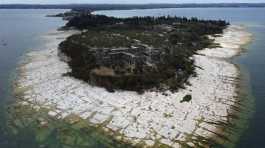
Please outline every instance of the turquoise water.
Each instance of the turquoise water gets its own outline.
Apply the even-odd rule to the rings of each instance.
[[[190,17],[195,16],[206,19],[224,19],[231,22],[233,24],[242,24],[246,26],[249,31],[253,33],[254,39],[252,43],[246,47],[248,51],[233,60],[246,70],[250,81],[248,82],[249,90],[255,98],[255,111],[250,120],[249,127],[244,133],[237,145],[240,148],[257,148],[264,147],[265,139],[263,135],[265,132],[265,110],[263,106],[265,105],[265,57],[265,8],[191,8],[179,9],[163,9],[141,10],[103,11],[96,13],[101,13],[109,15],[122,17],[131,16],[136,16],[151,15],[155,16],[164,15],[173,15]],[[20,147],[25,148],[34,148],[38,147],[33,133],[31,133],[30,127],[23,130],[19,131],[16,137],[10,136],[6,131],[5,118],[5,114],[7,110],[7,104],[11,103],[14,99],[11,92],[11,82],[18,62],[26,51],[33,49],[43,49],[45,42],[40,36],[65,24],[60,18],[52,18],[44,17],[48,14],[54,14],[65,10],[0,10],[0,120],[0,148],[16,148]],[[51,144],[49,148],[61,147],[60,146]],[[56,132],[51,135],[56,138]]]
[[[233,62],[237,63],[241,68],[245,75],[243,82],[247,82],[248,93],[249,91],[248,97],[250,103],[253,101],[250,99],[255,99],[255,106],[253,115],[250,117],[249,122],[248,129],[244,131],[239,141],[236,145],[236,147],[241,148],[260,148],[265,147],[265,107],[265,50],[265,8],[181,8],[179,9],[164,9],[142,10],[133,10],[111,11],[101,11],[96,13],[101,14],[105,14],[111,16],[125,17],[130,16],[145,16],[150,15],[155,16],[168,15],[192,17],[195,16],[204,19],[224,19],[228,21],[232,24],[240,24],[246,26],[248,30],[252,33],[254,38],[253,42],[246,47],[246,51],[239,56],[234,59]],[[247,109],[241,114],[248,114],[249,111]],[[243,97],[239,99],[247,99]],[[253,96],[255,98],[249,97],[249,96]],[[250,109],[253,111],[253,108]]]

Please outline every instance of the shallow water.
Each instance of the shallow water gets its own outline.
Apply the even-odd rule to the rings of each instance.
[[[39,49],[43,48],[45,44],[45,40],[40,36],[52,30],[56,30],[60,26],[64,25],[64,22],[59,18],[52,18],[44,17],[48,14],[55,14],[66,10],[0,10],[0,119],[0,148],[6,148],[17,147],[22,146],[24,142],[29,143],[26,145],[34,145],[34,141],[31,135],[30,130],[21,131],[20,137],[10,137],[6,132],[6,122],[5,117],[7,109],[7,105],[15,99],[12,95],[12,80],[14,79],[15,75],[16,66],[26,51],[34,49]]]
[[[11,102],[15,99],[11,94],[11,82],[15,75],[14,71],[18,62],[26,51],[33,49],[43,49],[46,41],[41,36],[63,25],[65,23],[59,18],[48,18],[44,15],[57,13],[65,10],[0,10],[0,64],[0,148],[15,148],[20,147],[35,148],[39,146],[34,134],[30,126],[17,132],[17,136],[9,136],[6,131],[5,113],[7,109],[7,104]],[[256,105],[255,108],[255,112],[251,118],[248,130],[245,131],[237,147],[261,147],[265,142],[265,136],[262,136],[265,131],[265,115],[263,115],[265,102],[265,94],[263,90],[265,89],[265,68],[264,70],[265,62],[265,35],[265,8],[191,8],[179,9],[164,9],[142,10],[102,11],[96,13],[101,13],[120,17],[133,16],[153,15],[156,16],[162,15],[195,16],[206,19],[224,19],[229,21],[233,24],[244,24],[250,32],[254,34],[254,39],[252,43],[246,47],[247,51],[240,56],[235,58],[234,62],[239,63],[247,72],[251,82],[248,82],[249,90],[255,98]],[[50,147],[61,147],[50,138]],[[51,137],[56,137],[57,131],[53,132]]]

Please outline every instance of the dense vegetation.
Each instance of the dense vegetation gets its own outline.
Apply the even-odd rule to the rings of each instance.
[[[200,20],[196,18],[185,18],[165,16],[161,17],[143,17],[121,18],[109,17],[102,15],[82,15],[82,14],[70,19],[66,26],[71,28],[73,27],[84,31],[80,34],[71,36],[65,41],[60,44],[60,51],[71,59],[67,61],[72,70],[69,75],[85,81],[93,85],[104,87],[110,91],[114,91],[115,89],[130,90],[141,92],[147,89],[171,90],[174,91],[183,86],[187,81],[190,76],[195,75],[194,71],[195,67],[192,57],[197,51],[207,47],[214,46],[213,41],[206,36],[210,35],[219,34],[227,27],[228,23],[221,20],[216,21],[210,20]],[[113,53],[112,49],[120,49],[126,47],[126,53],[134,56],[144,57],[132,64],[122,64],[131,58],[119,59],[113,59],[108,62],[102,62]],[[134,51],[138,49],[141,51]]]
[[[182,27],[179,29],[186,27],[192,31],[200,31],[198,35],[206,34],[210,34],[221,33],[223,28],[227,25],[228,25],[226,21],[220,20],[216,21],[210,20],[200,20],[196,18],[193,18],[189,19],[185,17],[173,17],[169,16],[153,17],[148,16],[144,17],[140,17],[120,18],[110,17],[103,15],[89,15],[85,14],[85,15],[80,14],[82,15],[72,18],[66,25],[66,27],[74,27],[78,29],[107,29],[110,27],[121,27],[129,29],[133,28],[146,29],[152,29],[156,25],[175,25],[175,27]]]

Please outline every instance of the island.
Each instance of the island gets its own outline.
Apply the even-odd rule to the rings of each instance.
[[[14,87],[15,93],[19,99],[13,110],[15,117],[24,117],[22,124],[32,122],[38,135],[37,140],[41,141],[55,132],[60,134],[54,141],[59,142],[66,147],[152,147],[214,147],[231,145],[236,141],[234,137],[236,126],[236,122],[240,117],[239,77],[240,74],[237,67],[228,60],[241,52],[242,47],[251,41],[251,34],[242,26],[231,25],[223,20],[203,20],[196,18],[190,18],[169,16],[153,17],[137,17],[119,18],[93,14],[88,11],[74,11],[75,15],[69,11],[67,15],[60,15],[68,17],[66,25],[59,30],[52,32],[44,37],[47,41],[47,49],[28,52],[19,68],[19,75]],[[16,120],[9,124],[17,128],[21,122]],[[50,143],[42,143],[43,147],[47,147]],[[54,126],[59,127],[54,130]]]

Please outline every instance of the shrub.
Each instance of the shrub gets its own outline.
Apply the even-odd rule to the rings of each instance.
[[[192,96],[190,95],[186,95],[186,97],[185,95],[181,101],[180,100],[181,103],[186,102],[190,102],[192,100]]]

